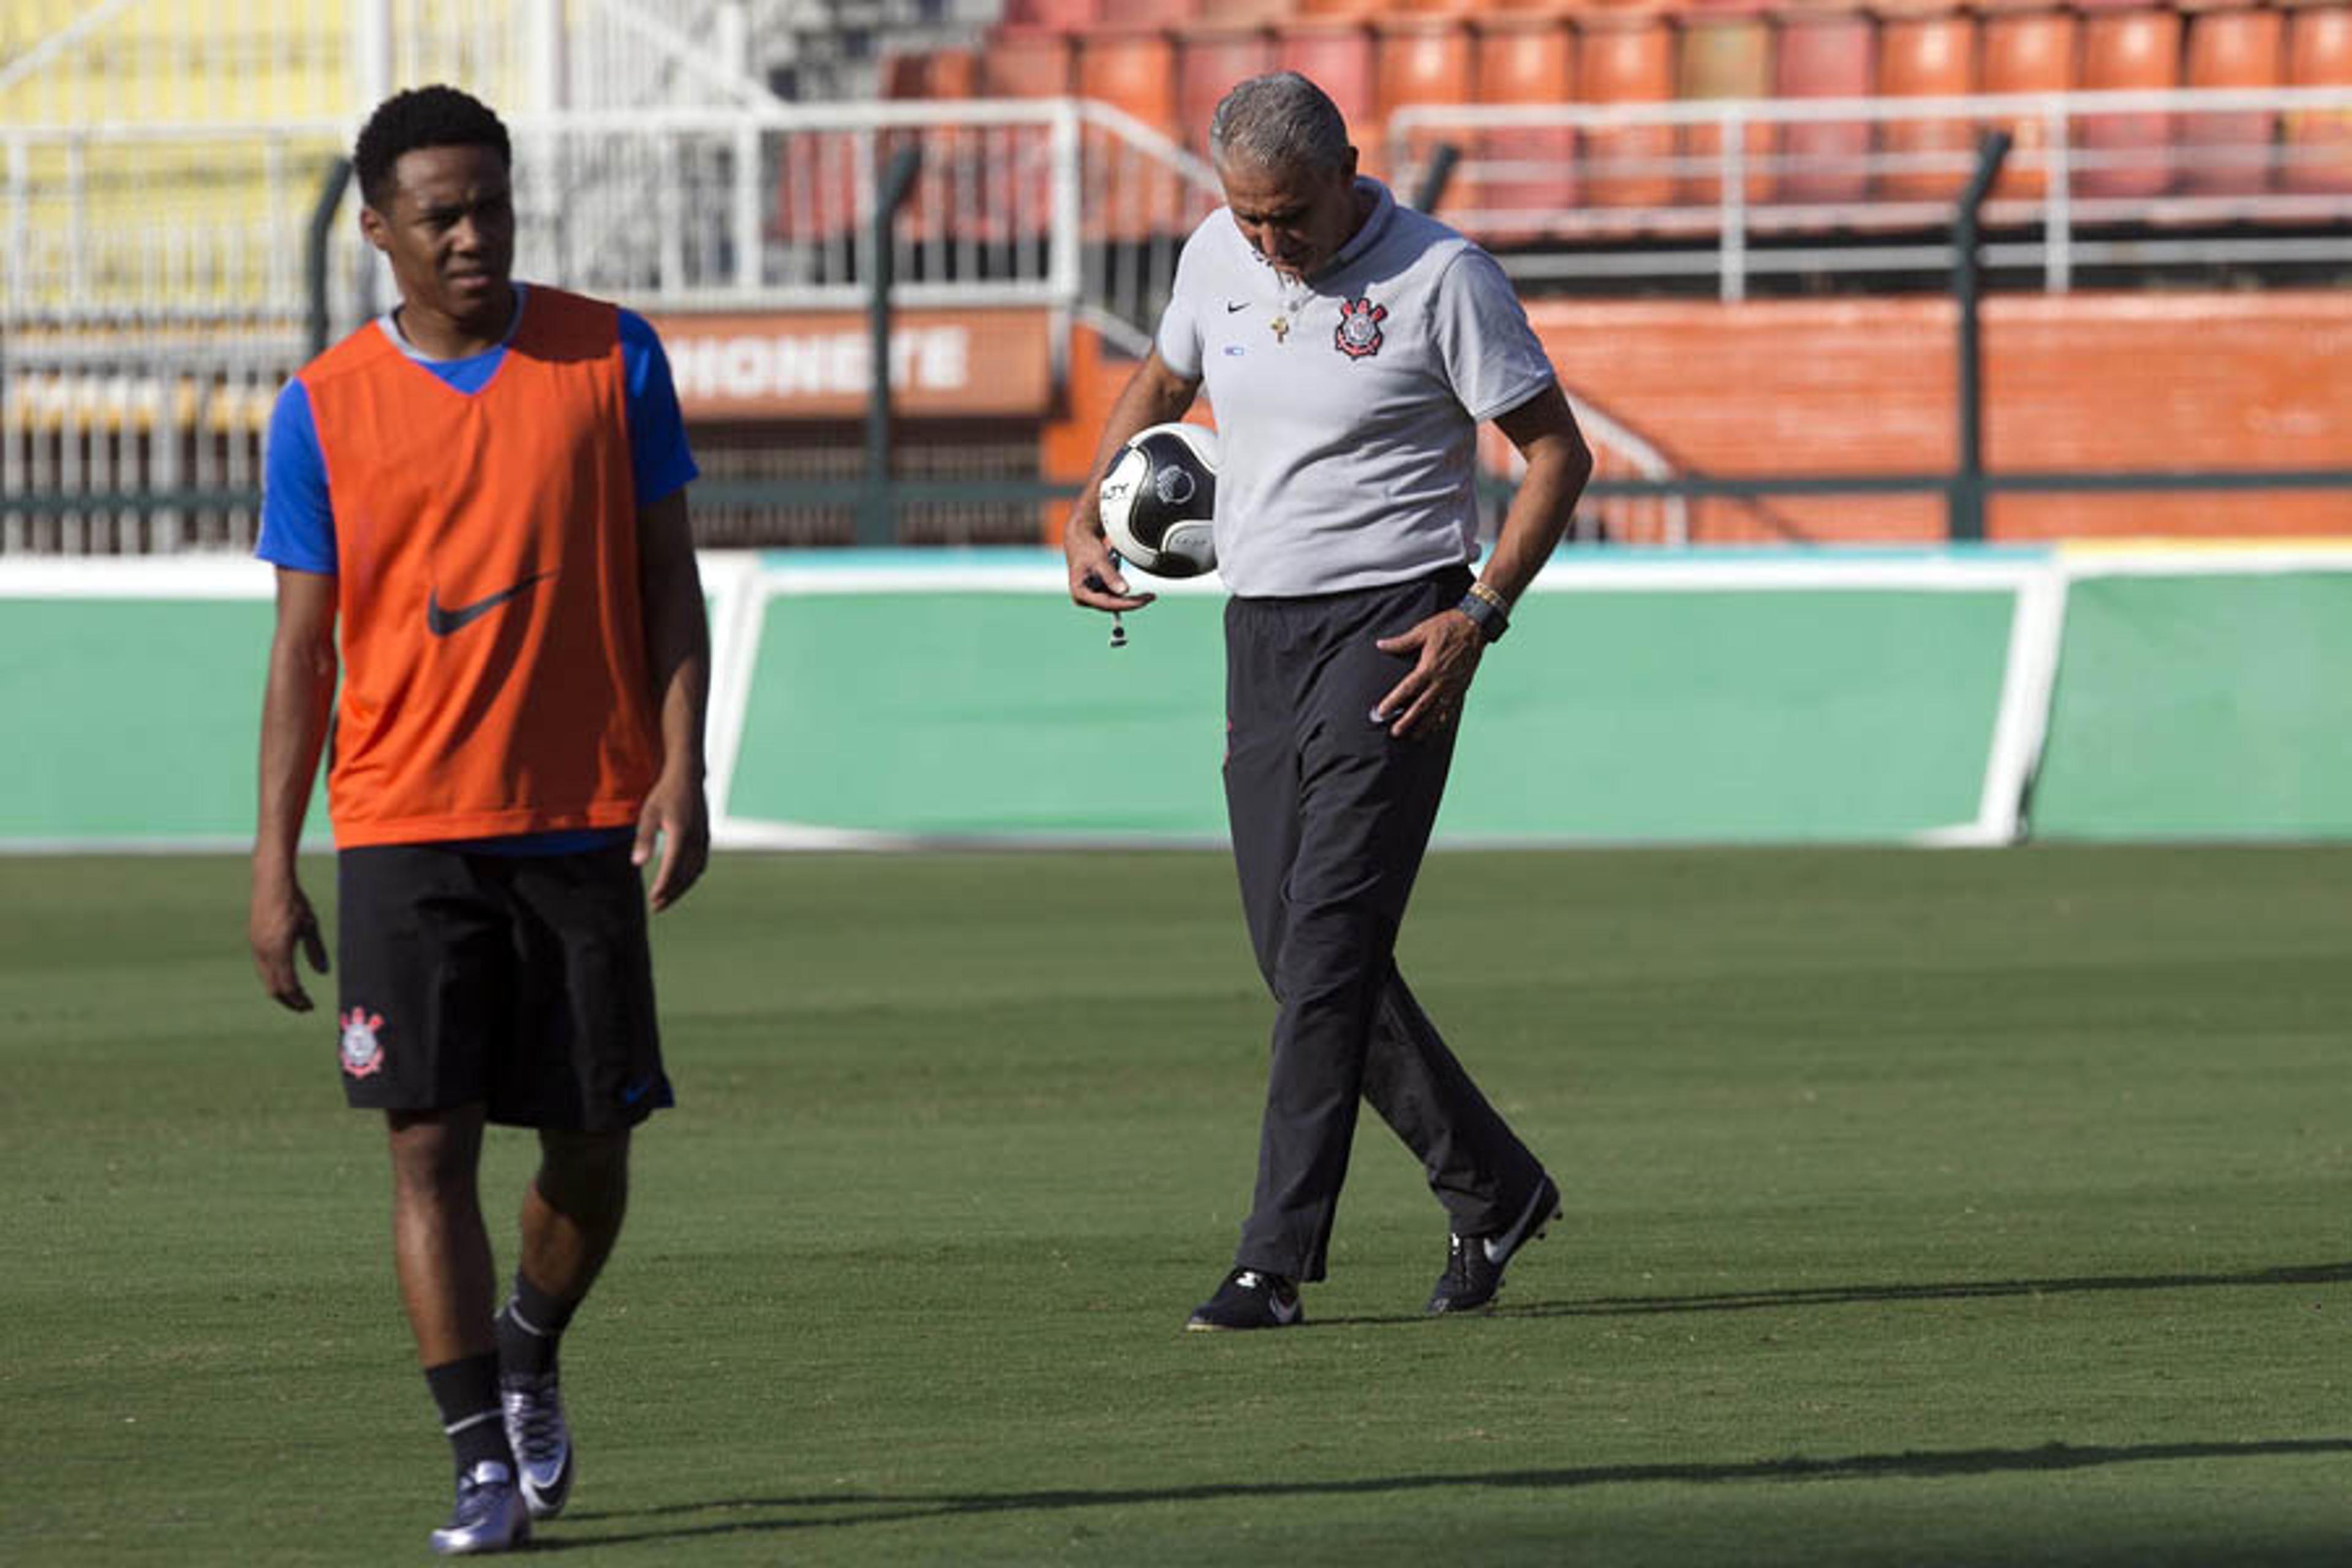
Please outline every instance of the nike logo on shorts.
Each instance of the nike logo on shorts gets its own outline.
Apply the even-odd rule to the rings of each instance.
[[[554,574],[541,571],[524,578],[506,589],[465,605],[446,609],[438,605],[436,588],[428,594],[427,629],[436,637],[446,637],[500,605],[522,595],[539,581]]]

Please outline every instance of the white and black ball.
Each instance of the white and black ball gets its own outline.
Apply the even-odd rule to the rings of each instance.
[[[1191,423],[1168,423],[1147,427],[1126,443],[1108,470],[1099,489],[1099,513],[1110,543],[1123,560],[1144,572],[1165,578],[1188,578],[1212,571],[1216,563],[1212,521],[1214,510],[1218,451],[1215,432]]]

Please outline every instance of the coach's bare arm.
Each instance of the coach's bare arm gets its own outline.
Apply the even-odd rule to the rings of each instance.
[[[256,967],[264,987],[278,1003],[294,1011],[308,1012],[314,1006],[299,979],[294,957],[298,944],[315,973],[327,973],[328,960],[319,922],[297,877],[296,858],[308,805],[328,728],[337,674],[333,631],[338,598],[337,577],[280,567],[277,574],[277,615],[266,686],[260,738],[258,823],[253,858],[248,935]]]
[[[1482,585],[1513,605],[1557,548],[1573,517],[1574,509],[1593,469],[1593,457],[1557,383],[1496,417],[1494,423],[1525,457],[1527,467],[1480,576]],[[1459,610],[1447,609],[1395,637],[1382,639],[1378,646],[1388,652],[1415,658],[1414,667],[1382,700],[1379,711],[1391,718],[1392,734],[1408,736],[1426,726],[1444,726],[1456,721],[1486,645],[1481,628]]]
[[[1078,605],[1105,612],[1139,609],[1156,596],[1149,593],[1134,594],[1115,565],[1099,515],[1099,484],[1120,447],[1136,434],[1152,426],[1180,420],[1192,406],[1202,383],[1178,375],[1162,361],[1155,347],[1128,383],[1108,417],[1085,490],[1076,500],[1066,525],[1064,544],[1071,596]]]
[[[656,911],[675,905],[698,879],[707,866],[710,837],[705,785],[705,737],[710,654],[704,595],[700,585],[685,491],[681,489],[640,510],[637,520],[646,655],[662,743],[662,770],[640,816],[633,856],[640,867],[652,858],[657,839],[660,858],[648,896]]]

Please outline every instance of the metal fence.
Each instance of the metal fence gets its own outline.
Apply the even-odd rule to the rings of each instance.
[[[1772,274],[1906,269],[1937,285],[1949,274],[1948,195],[1966,176],[1967,151],[1938,143],[1988,122],[2036,124],[1985,208],[1990,266],[2030,265],[2042,286],[2063,289],[2113,254],[2157,266],[2246,257],[2352,267],[2352,178],[2336,194],[2325,140],[2289,134],[2298,117],[2352,117],[2352,89],[1935,100],[1722,102],[1528,110],[1417,108],[1396,116],[1391,170],[1407,193],[1442,142],[1466,149],[1443,216],[1504,249],[1518,275],[1588,283],[1706,276],[1729,300]],[[1219,199],[1210,169],[1118,109],[1077,100],[794,106],[766,100],[729,107],[516,115],[519,269],[652,310],[862,309],[874,274],[875,173],[903,147],[920,151],[922,174],[888,241],[901,305],[1041,305],[1138,348],[1164,302],[1182,240]],[[0,549],[74,552],[248,546],[268,398],[308,353],[302,245],[322,172],[346,142],[349,126],[320,117],[256,122],[0,127]],[[1666,458],[1594,415],[1602,478],[1585,526],[1607,537],[1673,544],[1687,535],[1685,487]],[[333,225],[326,300],[331,331],[352,327],[392,299],[380,262],[346,219]],[[925,536],[976,538],[967,508],[928,493],[938,513],[900,513]],[[825,538],[841,500],[810,493],[793,537]],[[729,499],[747,538],[786,501],[746,490]],[[1001,451],[984,465],[998,488],[1021,483]],[[808,484],[842,480],[815,462]],[[2136,140],[2096,128],[2138,124]]]
[[[2352,275],[2352,87],[1899,98],[1737,100],[1530,107],[1412,106],[1389,120],[1389,163],[1407,189],[1444,146],[1459,153],[1444,216],[1511,255],[1507,264],[1517,277],[1592,287],[1680,278],[1712,280],[1723,300],[1741,300],[1763,279],[1876,274],[1933,288],[1952,262],[1940,231],[1969,176],[1979,132],[2009,129],[2016,147],[1985,211],[1989,267],[2031,270],[2044,289],[2065,291],[2090,268],[2130,268],[2134,280],[2222,266],[2326,268]]]

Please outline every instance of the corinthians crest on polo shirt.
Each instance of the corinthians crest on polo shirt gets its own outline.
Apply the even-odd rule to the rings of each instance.
[[[1334,345],[1339,352],[1352,359],[1365,358],[1379,353],[1384,340],[1380,324],[1388,313],[1386,308],[1373,303],[1366,297],[1358,297],[1339,306],[1339,321],[1335,330]]]
[[[341,1016],[340,1055],[342,1070],[352,1078],[365,1078],[379,1071],[383,1063],[383,1050],[376,1033],[383,1025],[383,1016],[371,1014],[362,1006],[356,1006]]]

